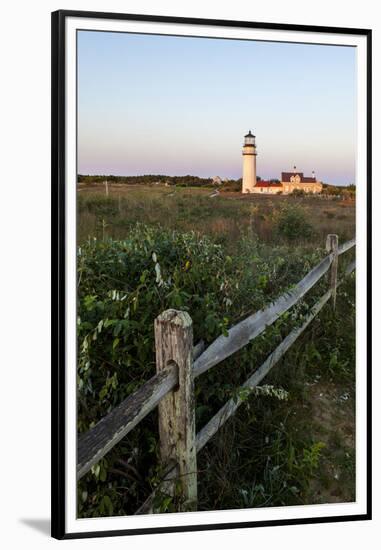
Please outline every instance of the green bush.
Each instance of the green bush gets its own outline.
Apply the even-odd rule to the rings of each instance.
[[[95,193],[93,196],[86,197],[86,199],[80,196],[78,202],[78,209],[81,214],[85,210],[98,216],[115,216],[118,211],[118,207],[117,203],[114,198],[100,195]]]
[[[285,204],[287,205],[282,206],[275,215],[276,229],[279,235],[289,241],[303,240],[311,238],[313,235],[313,230],[312,225],[308,222],[305,210],[299,205]]]
[[[155,373],[155,357],[153,321],[165,309],[174,308],[188,311],[192,317],[195,343],[202,339],[208,342],[227,331],[228,327],[255,311],[259,310],[296,282],[317,263],[323,251],[306,254],[298,247],[265,247],[252,238],[241,236],[234,256],[227,255],[223,247],[214,243],[211,239],[193,232],[184,233],[138,224],[132,228],[124,241],[90,239],[78,249],[78,372],[77,415],[79,432],[85,432]],[[132,514],[150,493],[159,474],[157,419],[155,410],[97,464],[78,484],[78,517],[91,517]],[[201,428],[234,393],[236,389],[300,319],[306,306],[302,303],[284,316],[251,344],[201,377],[196,384],[196,427]],[[165,508],[170,511],[170,502]]]
[[[291,195],[297,197],[303,197],[307,194],[306,193],[303,189],[296,189],[298,188],[294,189],[293,190],[291,194]]]

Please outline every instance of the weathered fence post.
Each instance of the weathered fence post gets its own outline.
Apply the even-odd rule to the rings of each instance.
[[[334,234],[328,234],[326,242],[326,249],[329,253],[333,253],[333,260],[331,265],[330,276],[330,286],[332,293],[333,308],[335,311],[336,305],[336,292],[337,286],[338,264],[338,235]]]
[[[192,320],[188,313],[171,309],[163,312],[155,319],[156,368],[159,373],[172,363],[177,364],[179,384],[176,388],[161,400],[158,407],[159,411],[159,426],[161,459],[164,465],[174,462],[178,464],[179,474],[178,484],[181,488],[179,511],[197,510],[197,462],[196,455],[194,387],[192,368],[193,338]],[[174,485],[171,491],[174,495]]]

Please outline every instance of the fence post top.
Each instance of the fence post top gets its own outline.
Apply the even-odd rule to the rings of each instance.
[[[326,248],[327,252],[331,252],[336,245],[337,247],[338,241],[338,235],[336,234],[329,234],[327,235],[326,244]]]
[[[192,319],[188,312],[172,309],[168,309],[161,313],[156,319],[157,322],[168,322],[172,324],[186,328],[192,326]]]

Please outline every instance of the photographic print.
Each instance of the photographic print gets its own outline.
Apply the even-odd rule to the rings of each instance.
[[[370,106],[370,31],[268,24],[61,11],[53,14],[53,260],[55,308],[53,312],[53,482],[52,515],[53,537],[62,538],[370,518],[369,390],[370,380],[369,342]]]

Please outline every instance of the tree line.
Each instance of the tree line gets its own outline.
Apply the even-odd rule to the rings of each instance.
[[[86,175],[78,174],[78,183],[85,183],[89,184],[94,183],[102,183],[107,180],[110,183],[131,184],[129,185],[140,184],[166,184],[180,186],[204,186],[213,185],[213,178],[203,178],[196,176],[189,175],[179,176],[171,176],[159,174],[151,174],[135,176],[98,175]]]

